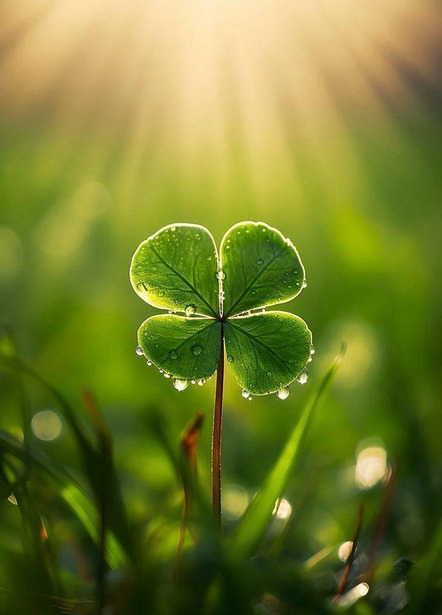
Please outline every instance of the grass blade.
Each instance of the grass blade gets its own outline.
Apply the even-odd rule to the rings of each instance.
[[[74,434],[81,457],[85,473],[97,501],[101,502],[103,498],[102,492],[104,484],[110,500],[108,524],[128,554],[132,552],[132,542],[125,509],[121,496],[118,478],[114,469],[110,446],[110,434],[97,408],[92,409],[91,403],[87,404],[93,428],[97,437],[98,443],[93,442],[81,423],[77,412],[59,391],[26,363],[16,356],[11,356],[0,353],[0,366],[9,369],[18,376],[25,375],[42,385],[55,399],[64,418]],[[87,400],[92,400],[91,396],[87,396]]]
[[[314,412],[324,397],[342,360],[345,350],[344,345],[339,354],[323,377],[318,386],[309,398],[300,418],[276,463],[270,471],[261,487],[248,507],[242,518],[235,534],[232,549],[234,557],[246,557],[251,555],[255,547],[264,534],[271,519],[276,500],[282,495],[300,452],[301,446],[305,438]]]
[[[52,481],[57,487],[57,492],[80,521],[95,544],[99,544],[99,519],[96,507],[91,498],[86,494],[69,473],[53,461],[47,458],[41,451],[25,449],[22,443],[12,436],[0,430],[0,452],[6,453],[32,465],[34,472],[39,471]],[[109,532],[106,549],[106,560],[113,569],[123,565],[127,560],[127,555],[121,543],[115,533]]]

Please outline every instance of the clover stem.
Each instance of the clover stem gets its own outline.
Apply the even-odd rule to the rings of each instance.
[[[215,402],[213,420],[212,443],[212,503],[213,511],[217,525],[221,528],[221,448],[222,426],[223,395],[224,377],[224,328],[221,322],[221,341],[220,356],[217,369],[216,381]]]

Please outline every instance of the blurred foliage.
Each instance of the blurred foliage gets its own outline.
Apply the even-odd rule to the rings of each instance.
[[[429,1],[366,6],[364,2],[311,3],[261,2],[166,3],[79,2],[32,0],[24,4],[6,0],[0,8],[0,87],[6,94],[0,102],[0,314],[3,324],[0,383],[1,433],[0,613],[95,612],[106,591],[116,613],[319,613],[345,607],[332,604],[345,563],[337,555],[342,544],[352,540],[359,503],[365,503],[361,531],[345,594],[367,581],[369,594],[348,608],[357,613],[441,613],[441,367],[442,261],[440,257],[442,176],[440,55],[442,27],[440,9]],[[208,491],[213,380],[180,393],[135,355],[137,325],[155,311],[136,299],[128,281],[128,268],[134,248],[155,230],[170,223],[191,222],[210,227],[218,244],[226,228],[244,219],[262,220],[289,235],[301,253],[309,285],[296,301],[296,310],[313,331],[316,352],[307,385],[293,387],[289,399],[256,398],[249,404],[230,375],[226,380],[223,441],[224,525],[230,537],[251,498],[277,460],[309,396],[344,340],[348,350],[331,392],[312,423],[305,445],[270,526],[252,558],[238,563],[227,560],[209,525],[197,546],[186,536],[179,581],[172,582],[183,504],[179,436],[198,411],[206,416],[198,445],[199,484]],[[99,550],[102,514],[109,529],[106,556]]]

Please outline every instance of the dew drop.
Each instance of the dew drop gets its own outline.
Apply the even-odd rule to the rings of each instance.
[[[203,348],[199,345],[193,345],[191,349],[192,353],[196,356],[200,355],[203,350]]]
[[[7,497],[9,498],[7,498],[10,503],[14,505],[18,505],[17,499],[16,498],[13,492]]]
[[[146,364],[148,367],[152,366],[152,361],[148,360],[147,359]]]
[[[308,372],[305,368],[299,375],[297,378],[297,382],[302,385],[306,383],[308,379]]]
[[[190,316],[196,313],[196,307],[194,304],[190,304],[185,307],[185,312],[186,316]]]
[[[242,393],[241,391],[242,396],[246,399],[250,399],[251,401],[251,394],[246,389],[242,389]]]
[[[264,262],[261,258],[257,260],[256,263],[256,264],[261,266],[262,264],[263,266],[263,262]]]
[[[171,374],[170,374],[166,372],[163,373],[165,374],[163,374],[166,379],[167,379],[171,378]]]
[[[305,279],[304,280],[302,284],[302,288],[306,288],[307,287],[307,283]]]
[[[171,230],[173,232],[177,231],[176,230],[176,227],[171,227],[170,231]]]
[[[192,385],[196,384],[196,380],[195,379],[191,379],[191,381],[190,381]]]
[[[315,352],[315,348],[313,344],[312,343],[310,351],[310,355],[314,355],[316,351]]]
[[[188,380],[180,379],[174,379],[173,381],[173,385],[176,390],[181,391],[185,390],[189,385],[189,381]]]
[[[162,374],[164,373],[164,370],[160,369],[159,368],[159,373]]]
[[[200,241],[201,239],[201,235],[198,233],[196,233],[195,236],[195,240]]]
[[[252,295],[256,295],[256,290],[252,290],[251,293]]]
[[[139,356],[143,356],[143,352],[140,346],[137,346],[135,350],[136,354]]]
[[[268,377],[271,377],[272,376],[272,372],[271,371],[267,371],[266,373]]]
[[[202,378],[198,380],[197,383],[199,386],[203,386],[205,384],[206,380],[203,378]]]
[[[178,355],[175,350],[173,350],[169,353],[169,357],[174,360],[176,360],[178,357]]]
[[[282,400],[286,400],[290,393],[290,390],[288,386],[282,386],[276,393],[277,397]]]
[[[228,355],[227,357],[227,361],[230,363],[234,363],[235,360],[233,355]]]

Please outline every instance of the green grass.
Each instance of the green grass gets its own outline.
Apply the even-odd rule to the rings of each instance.
[[[338,543],[331,542],[307,558],[300,549],[304,539],[297,535],[302,518],[307,518],[315,498],[315,477],[311,466],[303,480],[299,477],[303,458],[308,455],[310,422],[320,422],[330,407],[326,394],[343,357],[343,351],[316,384],[302,411],[293,413],[293,429],[279,455],[268,464],[267,475],[249,504],[234,522],[227,514],[221,535],[208,504],[209,488],[195,473],[196,465],[190,453],[200,454],[196,439],[201,429],[200,419],[183,436],[181,462],[178,442],[173,441],[162,416],[151,411],[151,430],[177,478],[162,499],[161,508],[140,518],[126,511],[123,483],[114,460],[112,436],[91,394],[84,393],[86,412],[74,409],[62,394],[16,356],[6,337],[2,346],[10,351],[0,356],[0,365],[9,375],[10,385],[20,392],[24,440],[4,431],[0,433],[1,474],[3,499],[13,493],[9,507],[10,540],[2,537],[0,612],[44,614],[61,610],[67,613],[143,613],[168,614],[305,613],[317,614],[334,612],[377,613],[388,605],[396,613],[405,590],[409,598],[410,612],[418,613],[436,601],[441,588],[435,570],[440,558],[440,532],[437,528],[434,546],[422,560],[409,590],[408,571],[393,562],[390,531],[390,497],[397,492],[392,476],[377,492],[353,494],[353,513],[358,502],[370,511],[362,519],[362,535],[354,535],[357,546],[354,557],[347,562],[346,582],[341,581],[345,566],[336,557]],[[80,466],[73,470],[71,458],[61,464],[35,440],[28,427],[30,413],[28,389],[34,382],[47,391],[53,398],[76,443]],[[274,513],[290,486],[293,506],[291,517],[280,519]],[[354,520],[349,517],[342,537],[352,538]],[[366,598],[353,596],[369,580],[370,590]],[[184,495],[188,504],[185,516],[180,521]],[[180,522],[182,535],[182,553],[178,554]],[[149,508],[149,497],[146,493],[145,510]],[[314,486],[305,490],[311,480]]]

